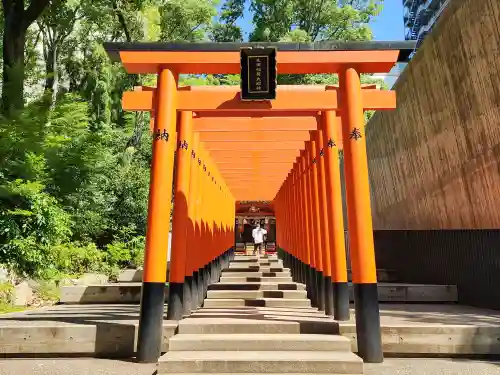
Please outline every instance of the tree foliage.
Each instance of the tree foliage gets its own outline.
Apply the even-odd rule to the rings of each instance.
[[[119,64],[112,64],[102,47],[103,41],[126,42],[154,41],[169,42],[240,42],[246,39],[241,26],[244,14],[249,10],[254,27],[249,36],[252,41],[309,42],[327,40],[370,40],[372,35],[368,24],[380,9],[381,0],[252,0],[248,3],[243,0],[125,0],[3,0],[0,10],[0,25],[2,52],[2,114],[0,118],[0,262],[10,265],[20,273],[45,277],[59,273],[79,273],[91,270],[110,271],[120,267],[140,264],[144,245],[151,152],[148,114],[123,112],[120,105],[123,92],[141,84],[154,85],[155,76],[127,74]],[[239,85],[239,75],[181,75],[180,82],[185,85]],[[281,84],[336,84],[336,75],[279,76]],[[380,82],[364,75],[362,82]]]

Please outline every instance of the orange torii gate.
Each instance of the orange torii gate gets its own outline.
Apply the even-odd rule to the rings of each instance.
[[[359,73],[388,72],[397,61],[404,60],[414,47],[405,42],[387,43],[382,42],[362,43],[325,42],[309,44],[277,44],[277,71],[281,74],[339,73],[339,86],[277,86],[274,100],[245,101],[240,99],[240,88],[231,86],[206,87],[178,87],[178,74],[240,74],[241,48],[267,46],[260,44],[207,43],[191,44],[133,44],[107,43],[105,47],[112,61],[120,61],[129,73],[157,73],[157,88],[141,87],[123,94],[124,110],[152,112],[153,118],[153,147],[144,272],[138,342],[138,360],[156,361],[160,353],[168,237],[174,153],[178,148],[172,240],[169,309],[167,315],[174,318],[190,314],[192,307],[200,306],[209,283],[213,282],[231,257],[234,240],[234,206],[236,199],[273,200],[279,224],[278,242],[286,262],[292,266],[298,279],[306,281],[310,297],[319,308],[333,310],[338,320],[348,318],[348,291],[343,231],[338,158],[338,147],[341,141],[344,149],[347,200],[356,314],[356,325],[359,355],[367,362],[383,361],[380,331],[377,285],[369,195],[363,110],[395,109],[396,101],[394,92],[361,87]],[[220,135],[221,129],[230,127],[242,133],[232,138]],[[277,133],[291,132],[286,141]],[[261,135],[272,126],[275,134]],[[279,121],[279,117],[295,117],[295,120]],[[334,127],[341,123],[341,137]]]

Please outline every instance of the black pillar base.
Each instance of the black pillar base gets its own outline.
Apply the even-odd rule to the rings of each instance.
[[[198,301],[197,306],[200,307],[203,305],[204,297],[204,275],[205,277],[204,269],[202,268],[200,268],[198,272]]]
[[[379,307],[378,296],[378,289],[376,283],[368,284],[354,284],[355,315],[357,339],[358,355],[367,363],[383,363],[383,353],[381,336]]]
[[[198,271],[194,271],[196,272],[193,272],[192,281],[192,293],[191,291],[192,299],[192,305],[191,309],[194,310],[198,308],[199,306],[198,299],[199,301],[199,289],[198,291],[199,285],[199,278]]]
[[[317,306],[320,311],[324,311],[325,309],[325,287],[324,278],[321,271],[316,271],[317,295]]]
[[[203,279],[204,283],[203,294],[203,299],[205,299],[207,294],[208,287],[211,283],[210,280],[210,264],[206,264],[203,270],[204,270],[204,275]]]
[[[299,262],[298,258],[294,257],[293,258],[293,272],[292,276],[294,276],[293,279],[296,282],[298,282],[300,278],[299,271]]]
[[[333,282],[332,285],[333,289],[334,309],[334,316],[335,320],[340,321],[348,321],[350,318],[350,308],[349,285],[347,282]]]
[[[184,283],[173,282],[169,282],[169,293],[167,313],[167,320],[180,320],[182,317],[184,309],[183,306],[183,301]]]
[[[302,268],[301,273],[301,283],[306,284],[307,284],[308,264],[302,262],[301,264]]]
[[[218,259],[216,258],[209,264],[210,274],[210,281],[209,285],[210,285],[216,282],[217,280]]]
[[[137,361],[143,363],[156,363],[161,354],[161,350],[163,337],[163,331],[162,327],[163,323],[165,292],[165,282],[144,282],[142,286],[138,334],[137,357]]]
[[[184,316],[188,316],[191,314],[193,301],[192,291],[193,277],[191,276],[185,276],[184,288],[183,295],[183,314]]]
[[[309,267],[308,278],[308,286],[310,289],[310,296],[311,302],[314,307],[317,307],[317,290],[316,275],[316,271],[313,267]]]
[[[332,280],[330,276],[325,276],[324,278],[325,302],[325,314],[330,316],[334,316],[334,302],[333,289]]]
[[[293,255],[289,254],[289,259],[290,259],[289,263],[289,267],[291,271],[292,281],[296,282],[297,280],[297,275],[295,271],[296,263],[295,257]]]

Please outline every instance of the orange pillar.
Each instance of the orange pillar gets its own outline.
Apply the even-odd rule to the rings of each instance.
[[[304,254],[305,272],[304,270],[305,282],[307,285],[307,294],[309,299],[313,300],[314,288],[315,284],[312,283],[313,280],[312,275],[313,273],[311,256],[312,244],[311,219],[309,215],[308,185],[307,170],[308,165],[306,161],[307,154],[305,150],[301,150],[299,158],[300,162],[299,166],[301,197],[301,211],[304,221],[303,236]]]
[[[300,156],[296,158],[296,160],[294,167],[296,192],[295,196],[296,202],[296,214],[298,226],[297,227],[297,236],[299,251],[299,282],[305,284],[306,284],[307,269],[308,265],[306,260],[307,246],[307,226],[306,219],[303,208],[303,197],[301,157]]]
[[[196,226],[197,238],[196,267],[197,289],[198,293],[197,300],[197,308],[202,305],[204,297],[204,270],[203,257],[206,244],[206,219],[204,205],[206,200],[205,181],[203,167],[204,156],[201,141],[197,152],[198,158],[197,156],[198,170],[199,192],[196,211],[197,211],[197,228]]]
[[[203,172],[205,199],[202,201],[205,220],[205,235],[204,242],[202,246],[202,252],[203,282],[203,291],[202,289],[203,299],[205,298],[210,280],[209,262],[212,254],[213,244],[213,213],[211,209],[213,200],[214,200],[213,194],[209,180],[210,157],[208,152],[204,149],[203,152],[204,157]]]
[[[196,150],[198,150],[199,144],[199,133],[193,133],[192,140],[189,151],[190,163],[190,178],[188,206],[188,220],[186,240],[187,240],[186,248],[186,269],[185,278],[187,287],[186,288],[184,296],[184,315],[190,315],[192,310],[196,308],[197,294],[197,279],[194,278],[195,267],[196,247],[196,210],[199,191],[198,190],[198,165],[196,162]]]
[[[333,296],[331,274],[330,240],[329,235],[330,227],[328,219],[327,204],[326,205],[327,197],[325,171],[325,154],[323,134],[322,129],[319,129],[316,133],[317,152],[316,152],[319,195],[320,226],[322,250],[323,271],[323,275],[325,302],[325,313],[328,315],[334,315],[333,302]]]
[[[298,210],[299,210],[298,199],[298,177],[297,162],[295,162],[291,171],[292,199],[292,207],[291,205],[293,220],[293,238],[295,250],[294,249],[293,268],[293,272],[294,280],[301,282],[301,272],[302,268],[300,258],[301,260],[301,248],[300,243],[301,227],[302,225],[300,216]]]
[[[342,128],[348,221],[348,225],[354,294],[358,352],[365,362],[374,363],[383,362],[376,271],[371,210],[364,120],[362,94],[359,75],[354,69],[349,68],[339,74],[340,85],[343,106],[342,111]]]
[[[289,218],[289,222],[288,227],[290,247],[289,254],[288,267],[293,271],[295,266],[296,249],[295,232],[295,226],[296,224],[294,215],[293,189],[293,172],[289,172],[287,180],[287,213]],[[297,273],[293,272],[293,278],[296,281],[296,274]]]
[[[334,303],[334,320],[343,321],[349,320],[349,289],[347,273],[344,228],[341,187],[341,181],[339,161],[339,150],[338,145],[340,140],[337,136],[337,127],[341,127],[341,119],[332,111],[325,111],[323,117],[323,136],[324,134],[323,146],[325,151],[326,191],[326,209],[328,216],[331,264],[332,276],[332,284]]]
[[[282,194],[281,203],[283,219],[282,234],[283,232],[283,248],[284,246],[283,260],[284,264],[288,266],[289,253],[290,251],[289,246],[289,242],[288,238],[290,234],[289,230],[290,226],[290,218],[288,215],[287,204],[288,206],[288,178],[286,178],[282,186]]]
[[[276,227],[278,239],[279,249],[279,254],[282,259],[283,257],[283,253],[286,249],[285,240],[285,233],[286,221],[285,216],[283,211],[284,209],[284,188],[285,190],[284,183],[280,188],[280,189],[277,195],[276,202],[276,209],[275,207],[277,218],[277,223]]]
[[[150,185],[144,268],[139,323],[137,357],[139,362],[157,362],[161,353],[163,316],[164,312],[165,286],[167,269],[168,237],[170,226],[170,216],[172,192],[174,154],[175,147],[176,115],[177,79],[173,72],[167,69],[163,69],[158,73],[157,91],[155,109],[156,114],[154,126]]]
[[[183,314],[185,273],[186,269],[186,253],[188,220],[188,202],[190,182],[190,169],[191,165],[190,161],[189,147],[192,137],[192,112],[188,111],[183,111],[180,118],[178,144],[176,163],[176,174],[174,190],[174,201],[172,225],[172,250],[170,258],[169,297],[168,302],[167,319],[172,320],[180,320]]]
[[[305,172],[306,176],[307,198],[306,208],[308,212],[309,220],[310,261],[310,273],[311,299],[313,306],[318,306],[318,297],[317,272],[318,274],[317,265],[316,250],[318,245],[316,236],[315,225],[316,218],[314,204],[314,191],[312,167],[312,160],[311,143],[310,141],[306,143],[305,159],[307,168]]]
[[[314,219],[313,222],[314,227],[315,249],[316,278],[317,294],[317,306],[320,311],[324,311],[325,307],[325,293],[324,286],[325,286],[323,274],[323,237],[321,233],[321,226],[322,216],[320,210],[320,194],[318,172],[318,160],[316,156],[318,154],[317,150],[316,131],[311,131],[311,138],[310,147],[312,192],[312,202]]]

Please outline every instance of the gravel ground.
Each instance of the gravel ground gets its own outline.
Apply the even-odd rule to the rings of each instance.
[[[371,364],[365,364],[365,368],[364,375],[500,375],[500,362],[456,359],[408,359],[404,358],[398,359],[385,359],[384,363],[375,365]]]
[[[156,364],[139,364],[125,361],[88,358],[83,359],[10,359],[0,360],[0,375],[151,375],[155,373],[156,369]]]
[[[124,361],[97,359],[9,359],[0,361],[0,375],[151,375],[155,373],[156,364],[139,364]],[[364,375],[500,375],[500,362],[445,359],[386,359],[383,364],[374,365],[366,364]]]

